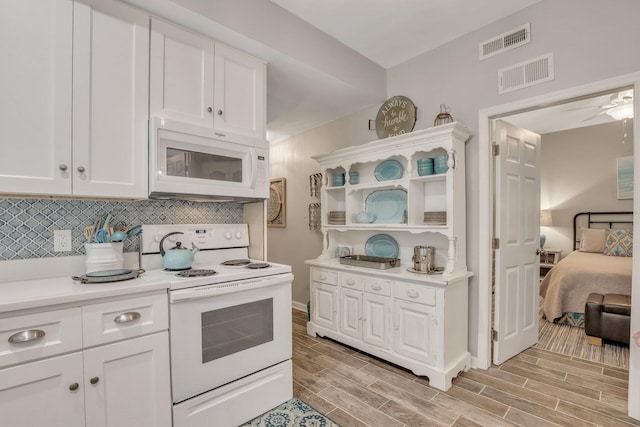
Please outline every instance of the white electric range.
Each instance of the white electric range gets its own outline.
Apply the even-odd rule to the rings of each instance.
[[[169,280],[171,368],[173,407],[173,426],[178,427],[194,427],[215,425],[235,427],[292,398],[291,331],[291,286],[293,279],[290,266],[248,258],[249,237],[247,224],[179,224],[175,225],[143,225],[140,249],[140,267],[164,275]],[[185,248],[198,247],[190,270],[163,271],[159,244],[165,236],[163,249],[168,250],[180,243]]]

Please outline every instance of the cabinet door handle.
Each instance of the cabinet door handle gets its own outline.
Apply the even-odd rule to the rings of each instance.
[[[218,111],[217,109],[217,113],[219,116],[223,115],[223,111],[219,109]]]
[[[60,163],[59,168],[62,171],[66,171],[68,168],[69,167],[65,164],[61,164]]]
[[[418,298],[420,294],[419,293],[419,292],[414,289],[410,289],[412,290],[407,291],[407,296],[411,298]]]
[[[136,320],[140,318],[141,316],[142,315],[138,312],[126,312],[119,315],[114,318],[114,322],[119,324],[131,322]]]
[[[99,381],[99,377],[97,376],[90,378],[90,383],[94,385],[98,383]]]
[[[211,113],[213,111],[212,107],[208,107],[207,110],[207,111]]]
[[[77,383],[73,383],[69,385],[69,390],[74,391],[78,389],[79,388],[79,384],[76,382]]]
[[[85,171],[85,167],[83,166],[78,166],[77,171],[80,173],[84,173]]]
[[[13,344],[18,343],[23,343],[37,340],[42,338],[46,335],[44,331],[39,329],[30,329],[32,330],[27,330],[15,333],[8,338],[8,342]]]

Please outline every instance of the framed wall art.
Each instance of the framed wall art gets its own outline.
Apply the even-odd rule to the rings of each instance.
[[[286,227],[286,182],[285,178],[275,178],[270,181],[270,194],[267,203],[267,227]]]
[[[621,157],[617,158],[617,199],[633,199],[634,188],[633,183],[634,179],[633,160],[633,156],[628,156],[626,157]]]

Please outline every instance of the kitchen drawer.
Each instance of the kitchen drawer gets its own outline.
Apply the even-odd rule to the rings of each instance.
[[[398,299],[434,306],[436,303],[435,289],[428,287],[418,285],[402,283],[396,283],[394,287],[394,297]]]
[[[312,280],[315,281],[332,285],[338,285],[338,272],[321,269],[311,268],[311,274]]]
[[[395,282],[378,278],[371,277],[367,277],[364,282],[364,288],[365,292],[386,296],[391,296],[391,288],[395,286]]]
[[[339,278],[340,286],[346,289],[360,290],[364,290],[364,284],[366,277],[364,276],[357,275],[345,273],[341,273]]]
[[[82,348],[82,321],[80,308],[69,308],[71,309],[56,310],[39,313],[0,319],[0,367],[3,367],[80,349]],[[21,342],[16,342],[22,339],[27,341]]]
[[[82,310],[84,348],[134,337],[168,329],[168,301],[166,293],[158,295],[147,296],[84,306]]]

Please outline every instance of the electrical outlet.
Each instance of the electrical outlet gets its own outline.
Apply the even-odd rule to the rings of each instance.
[[[71,238],[71,230],[54,230],[54,252],[68,252],[72,250]]]

